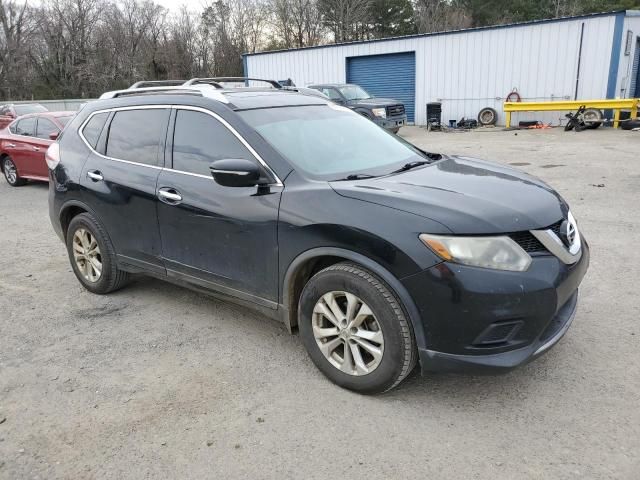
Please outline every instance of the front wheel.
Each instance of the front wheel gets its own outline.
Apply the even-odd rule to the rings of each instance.
[[[380,393],[391,389],[400,383],[411,371],[416,364],[417,354],[413,332],[399,301],[385,283],[368,271],[357,265],[349,263],[341,263],[326,268],[312,277],[304,288],[299,301],[299,328],[302,340],[312,360],[322,373],[339,386],[361,393]]]
[[[17,169],[13,161],[10,157],[6,156],[2,161],[2,169],[4,173],[5,178],[8,184],[15,187],[20,186],[26,184],[26,180],[21,178],[18,173]]]

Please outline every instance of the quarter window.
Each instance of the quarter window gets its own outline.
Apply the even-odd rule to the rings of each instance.
[[[106,112],[102,113],[99,113],[95,115],[90,119],[82,130],[82,134],[91,147],[95,149],[103,128],[109,114]]]
[[[173,144],[173,169],[210,176],[209,164],[216,160],[229,158],[253,160],[253,156],[231,131],[210,115],[201,112],[186,110],[178,110],[176,120]]]
[[[59,132],[59,128],[55,124],[49,120],[44,118],[39,118],[37,125],[36,137],[44,139],[49,139],[49,135],[55,132],[55,133]]]
[[[29,136],[35,136],[36,124],[36,120],[35,116],[30,118],[26,118],[18,122],[16,128],[16,133],[20,135]]]
[[[106,155],[110,157],[150,165],[157,165],[159,151],[164,142],[169,114],[169,109],[141,109],[139,110],[126,110],[116,112],[109,128],[106,150]]]

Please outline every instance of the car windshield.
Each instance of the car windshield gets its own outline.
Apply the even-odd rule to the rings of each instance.
[[[364,89],[356,85],[346,85],[348,86],[338,87],[338,89],[342,94],[348,101],[352,100],[356,100],[372,98]]]
[[[410,162],[428,160],[427,156],[400,138],[387,132],[370,121],[348,109],[337,105],[317,105],[313,106],[286,107],[250,110],[239,113],[259,134],[295,166],[313,178],[327,180],[343,179],[350,175],[379,175],[388,174]]]
[[[40,104],[26,104],[22,105],[13,105],[17,116],[27,115],[27,114],[47,112],[48,110]]]

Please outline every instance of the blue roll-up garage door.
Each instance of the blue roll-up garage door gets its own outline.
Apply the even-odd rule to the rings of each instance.
[[[347,58],[347,82],[359,85],[369,92],[372,96],[394,98],[404,103],[409,122],[414,122],[415,108],[415,52],[410,52],[389,54],[352,57]]]

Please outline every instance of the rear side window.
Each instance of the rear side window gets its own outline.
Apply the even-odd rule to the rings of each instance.
[[[82,131],[82,135],[91,147],[95,149],[99,138],[105,123],[108,117],[109,113],[105,112],[106,113],[99,113],[93,116],[85,126]]]
[[[49,135],[55,132],[55,133],[59,132],[59,128],[55,124],[49,120],[44,118],[39,118],[38,121],[36,135],[39,138],[45,139],[49,139]]]
[[[210,176],[209,164],[215,160],[231,158],[253,160],[253,156],[231,131],[210,115],[201,112],[186,110],[178,110],[176,120],[173,144],[173,169]]]
[[[150,165],[158,165],[158,154],[160,147],[164,142],[169,114],[169,109],[142,109],[140,110],[128,110],[116,112],[109,128],[106,150],[106,155],[110,157]]]
[[[30,118],[26,118],[17,122],[16,129],[16,133],[20,135],[31,136],[35,136],[36,124],[36,120],[35,116]]]

